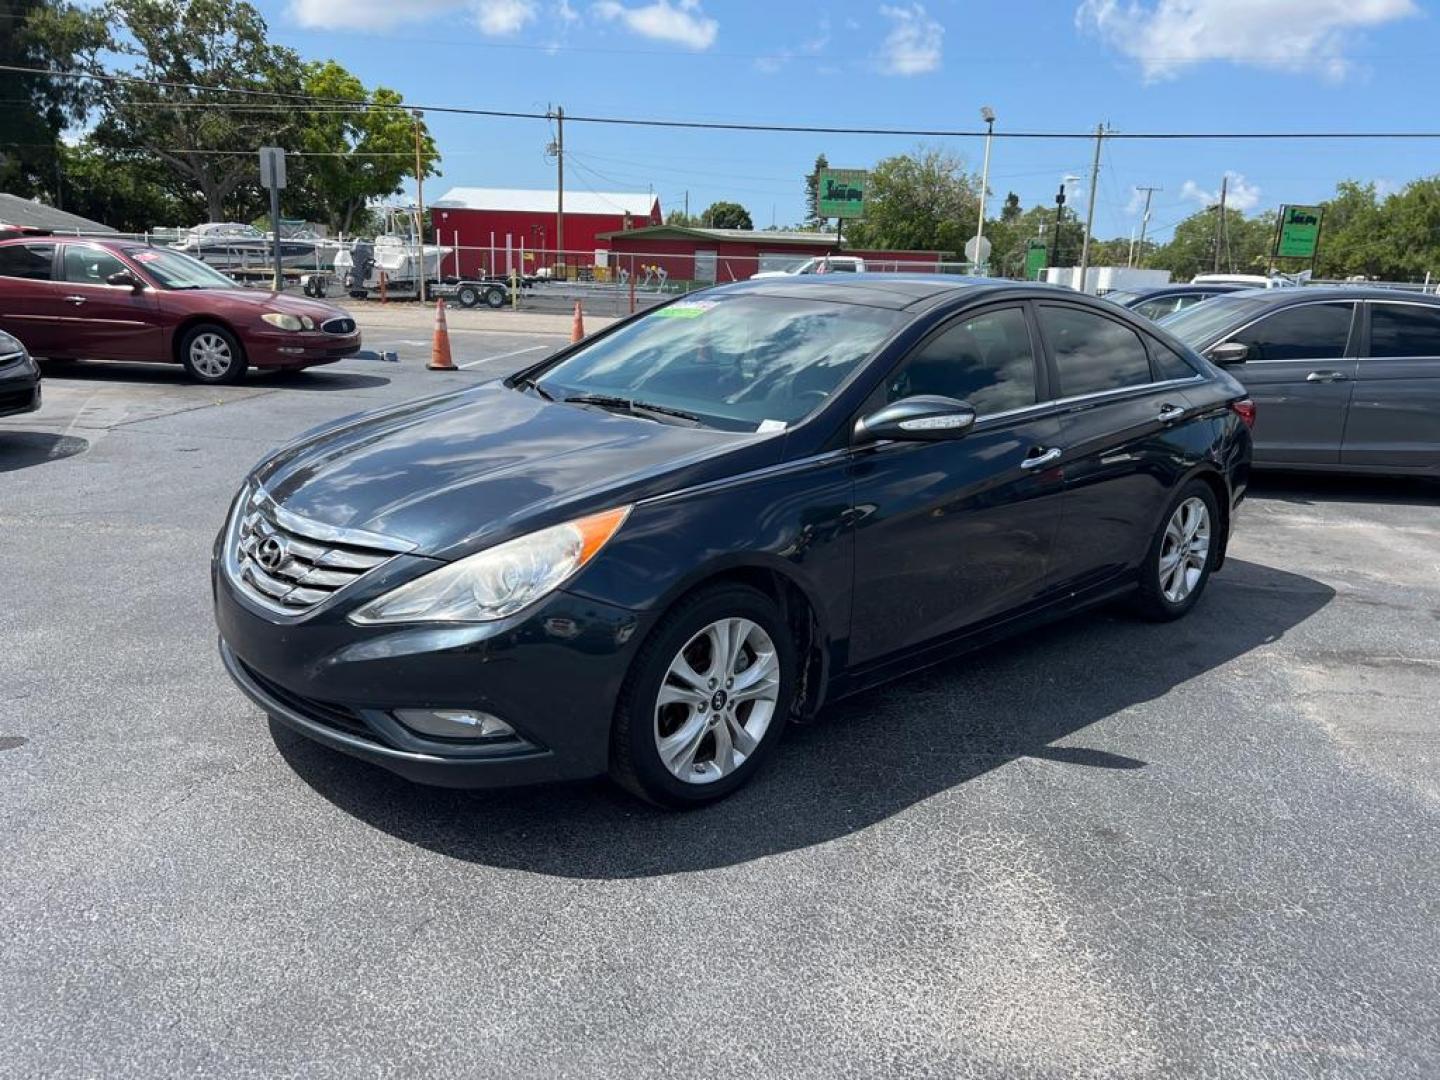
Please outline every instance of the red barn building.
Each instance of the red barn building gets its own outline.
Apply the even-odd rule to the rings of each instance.
[[[520,266],[523,252],[525,273],[556,263],[556,193],[552,190],[501,189],[456,187],[428,207],[437,243],[459,248],[458,275],[471,276],[486,271],[503,273]],[[564,261],[571,266],[593,264],[596,249],[610,246],[598,238],[603,234],[661,224],[662,218],[659,197],[648,193],[598,193],[586,191],[566,191],[564,211],[564,249],[573,254]],[[444,273],[457,273],[454,254],[444,259]]]

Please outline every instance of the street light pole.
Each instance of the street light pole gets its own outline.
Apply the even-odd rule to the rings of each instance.
[[[418,299],[423,303],[427,300],[426,263],[424,252],[424,216],[422,147],[421,136],[421,122],[424,114],[420,109],[414,109],[411,113],[414,123],[415,163],[417,190],[417,215],[416,219],[417,239]]]
[[[988,198],[988,174],[993,136],[993,128],[996,116],[992,108],[988,105],[981,108],[981,116],[987,125],[978,218],[975,249],[976,259],[973,261],[977,264],[984,262],[981,249]],[[975,265],[971,270],[978,272],[980,265]]]
[[[1063,179],[1055,197],[1056,209],[1055,224],[1051,241],[1050,266],[1058,268],[1059,260],[1059,242],[1063,208],[1066,200],[1065,187]]]

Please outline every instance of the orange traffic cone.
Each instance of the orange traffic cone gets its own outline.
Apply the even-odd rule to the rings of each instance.
[[[437,299],[436,310],[436,320],[432,348],[432,358],[427,366],[429,370],[447,371],[458,370],[452,358],[445,313],[445,305],[443,299]]]
[[[572,343],[581,341],[585,336],[583,317],[583,312],[581,303],[578,299],[575,303],[571,339]]]

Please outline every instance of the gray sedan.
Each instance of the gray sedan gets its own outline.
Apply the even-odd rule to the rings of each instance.
[[[1371,473],[1440,475],[1440,298],[1424,294],[1360,287],[1309,287],[1301,289],[1253,290],[1217,297],[1163,319],[1163,327],[1243,381],[1256,405],[1254,466]]]

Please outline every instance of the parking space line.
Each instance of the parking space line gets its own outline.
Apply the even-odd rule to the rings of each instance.
[[[542,349],[550,348],[551,346],[542,344],[501,354],[486,357],[470,362],[459,364],[459,368],[469,368],[481,364],[524,354]]]

